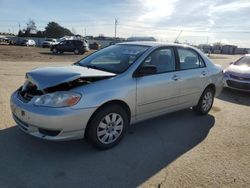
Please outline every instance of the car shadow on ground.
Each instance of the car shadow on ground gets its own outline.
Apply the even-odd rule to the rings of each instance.
[[[214,117],[210,115],[204,116],[197,116],[189,109],[166,115],[133,125],[129,130],[127,134],[120,144],[109,150],[103,151],[99,151],[93,148],[84,141],[53,142],[37,139],[27,135],[19,130],[16,126],[6,129],[0,131],[0,178],[2,187],[103,187],[137,187],[175,160],[183,154],[199,144],[206,138],[210,130],[214,125],[215,121]]]
[[[217,97],[218,99],[233,103],[239,104],[242,105],[250,106],[250,92],[246,92],[234,90],[228,88],[224,88],[220,95]]]

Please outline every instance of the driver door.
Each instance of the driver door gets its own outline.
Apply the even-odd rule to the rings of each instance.
[[[161,48],[156,50],[149,55],[143,63],[142,66],[151,65],[155,66],[157,70],[155,74],[143,76],[136,78],[137,90],[137,106],[136,110],[137,116],[137,120],[144,119],[156,116],[176,109],[178,105],[180,91],[179,74],[176,70],[176,65],[174,49],[170,47]]]

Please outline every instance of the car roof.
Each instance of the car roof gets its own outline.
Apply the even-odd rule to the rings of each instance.
[[[174,46],[185,47],[189,47],[193,48],[194,47],[185,44],[169,43],[165,42],[161,42],[147,41],[135,41],[131,42],[127,42],[117,43],[120,44],[135,45],[147,46],[152,47],[168,46]]]

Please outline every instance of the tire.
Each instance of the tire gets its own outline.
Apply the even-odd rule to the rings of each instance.
[[[90,121],[87,128],[86,136],[88,141],[96,148],[102,150],[108,149],[113,147],[119,143],[123,137],[125,133],[129,123],[129,117],[127,113],[121,106],[117,105],[109,105],[111,106],[106,106],[97,111],[93,116]]]
[[[77,55],[81,52],[80,51],[79,49],[75,49],[74,52],[75,55]]]
[[[206,88],[202,94],[197,105],[193,107],[193,110],[199,115],[205,115],[209,113],[207,112],[209,112],[213,105],[214,99],[214,93],[215,93],[213,89],[209,87],[210,88]]]
[[[57,54],[58,52],[59,51],[55,48],[52,49],[53,54]]]

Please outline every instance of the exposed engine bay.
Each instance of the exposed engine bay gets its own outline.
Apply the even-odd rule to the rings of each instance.
[[[22,86],[18,89],[18,93],[19,97],[22,101],[27,102],[31,100],[34,96],[39,96],[44,94],[51,93],[58,91],[67,91],[77,87],[92,83],[101,80],[106,79],[111,77],[113,76],[100,76],[98,77],[84,77],[76,79],[75,80],[63,83],[50,87],[46,88],[42,90],[39,90],[37,86],[27,79],[23,86]]]

